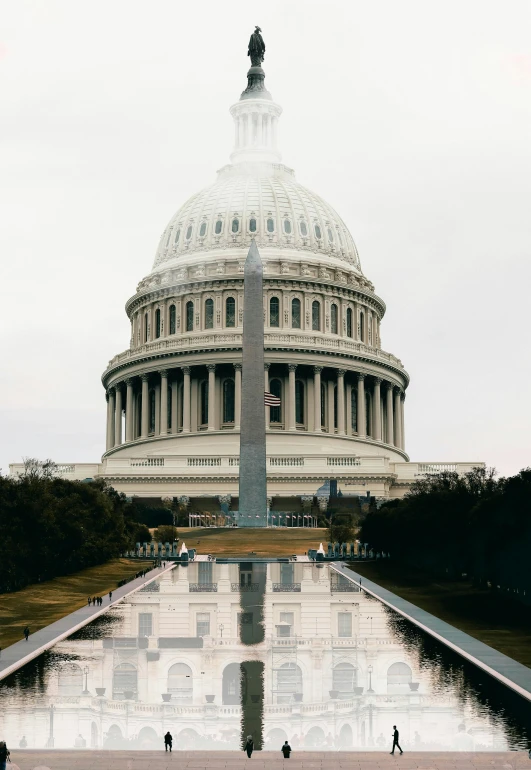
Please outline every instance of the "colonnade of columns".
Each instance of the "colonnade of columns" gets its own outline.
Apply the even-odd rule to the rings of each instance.
[[[301,430],[367,438],[404,450],[404,392],[402,388],[379,377],[349,370],[318,366],[265,363],[264,390],[271,391],[274,384],[282,405],[277,409],[266,407],[266,429]],[[199,367],[184,366],[170,371],[163,369],[120,381],[107,390],[107,450],[135,440],[161,435],[240,428],[241,404],[242,364],[209,364]],[[230,388],[226,391],[225,382],[230,381]],[[125,426],[125,438],[121,433]]]

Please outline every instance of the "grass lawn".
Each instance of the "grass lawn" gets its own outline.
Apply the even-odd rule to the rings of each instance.
[[[525,665],[531,667],[531,609],[509,598],[493,594],[487,590],[481,590],[465,581],[446,581],[423,572],[391,561],[356,563],[352,566],[355,571],[405,599]]]
[[[221,529],[207,528],[203,529],[178,527],[180,542],[184,541],[187,547],[196,549],[198,553],[225,556],[248,556],[252,551],[258,556],[283,556],[295,554],[303,554],[311,548],[318,548],[321,541],[326,545],[329,539],[326,529],[315,528],[259,529],[247,528]]]
[[[4,648],[23,638],[22,629],[28,624],[32,633],[78,609],[87,602],[87,597],[104,595],[116,587],[118,582],[134,575],[147,563],[126,559],[114,559],[105,564],[83,570],[74,574],[31,585],[19,591],[0,595],[1,620],[0,629],[0,647]]]

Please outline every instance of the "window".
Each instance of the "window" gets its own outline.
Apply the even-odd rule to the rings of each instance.
[[[174,242],[177,245],[179,241],[181,232],[180,227],[176,232]]]
[[[188,301],[186,304],[186,331],[193,331],[194,325],[194,305],[193,301]]]
[[[207,228],[206,222],[202,222],[200,227],[200,231],[199,233],[200,237],[204,237],[206,233],[206,226]]]
[[[269,319],[270,323],[270,327],[279,327],[280,323],[280,305],[278,297],[271,297],[269,305],[270,313],[270,317]]]
[[[204,425],[208,424],[208,385],[208,381],[205,380],[201,382],[200,391],[200,402],[201,420],[201,424]]]
[[[406,664],[402,662],[391,664],[387,672],[387,684],[388,688],[395,688],[400,690],[405,689],[404,685],[408,685],[412,680],[412,672],[410,667]]]
[[[113,670],[113,700],[121,700],[126,698],[126,694],[129,697],[135,697],[137,693],[137,670],[131,663],[121,663]]]
[[[282,405],[274,407],[270,407],[270,423],[281,423],[282,419]],[[281,398],[282,385],[280,379],[273,379],[270,383],[270,393],[280,398]]]
[[[255,218],[251,218],[249,224],[249,229],[252,233],[256,232],[257,228],[257,222]]]
[[[140,637],[151,636],[153,632],[153,617],[152,613],[139,613],[138,620],[138,636]]]
[[[155,412],[156,414],[155,403],[156,400],[155,395],[155,391],[156,390],[152,389],[149,394],[149,432],[154,434],[155,430]]]
[[[352,338],[353,336],[353,315],[352,310],[351,308],[347,308],[346,317],[346,326],[347,336]]]
[[[339,698],[347,698],[353,693],[354,689],[357,685],[357,671],[352,664],[344,662],[335,666],[333,670],[333,689],[339,691]]]
[[[322,237],[321,229],[319,225],[317,224],[315,224],[314,229],[315,235],[318,240],[320,240]]]
[[[292,324],[292,328],[301,328],[301,304],[300,299],[294,298],[291,304]]]
[[[146,312],[144,315],[144,340],[145,344],[148,340],[149,324],[148,318],[148,314]]]
[[[327,227],[328,238],[330,243],[333,243],[334,238],[332,229],[329,227],[328,229]]]
[[[352,612],[339,612],[338,615],[338,637],[352,637]]]
[[[232,224],[231,228],[233,233],[238,233],[239,229],[239,219],[235,218],[232,220]]]
[[[215,226],[215,234],[217,235],[221,234],[223,225],[222,220],[217,220]]]
[[[334,335],[338,333],[338,310],[337,305],[333,303],[331,306],[331,331]]]
[[[361,341],[365,342],[365,316],[364,312],[360,312],[360,337]]]
[[[189,225],[186,232],[186,239],[189,240],[191,239],[192,231],[192,225]]]
[[[81,694],[83,689],[83,675],[81,667],[73,663],[66,663],[59,669],[58,680],[58,691],[59,695],[68,696],[76,696]]]
[[[172,698],[182,703],[191,703],[193,694],[193,677],[191,668],[187,665],[183,663],[178,663],[171,666],[168,672],[167,683],[167,692],[172,694]]]
[[[267,221],[267,230],[269,233],[273,233],[275,228],[274,224],[274,220],[272,218],[268,218]]]
[[[205,329],[212,329],[214,324],[214,303],[213,299],[208,298],[205,302]]]
[[[161,334],[161,313],[159,308],[155,312],[155,338],[159,338]]]
[[[292,662],[281,664],[277,672],[277,703],[289,703],[294,693],[302,693],[302,672],[299,666]]]
[[[197,613],[196,620],[196,636],[201,637],[210,635],[210,613]]]
[[[235,384],[233,379],[226,379],[223,384],[223,423],[234,423],[235,417]]]
[[[307,225],[305,221],[301,221],[300,224],[300,232],[303,237],[307,237],[308,233],[308,230]]]
[[[284,222],[284,232],[289,235],[292,231],[291,221],[289,219],[285,219]]]
[[[253,621],[253,612],[237,612],[237,620],[238,626],[243,625],[252,625]]]
[[[354,387],[352,387],[351,394],[351,427],[353,432],[357,432],[357,393]]]
[[[304,424],[305,420],[304,419],[305,406],[304,399],[304,384],[301,380],[297,380],[295,386],[295,409],[296,423],[300,425]]]
[[[166,247],[168,247],[170,241],[171,235],[171,227],[170,230],[169,230],[166,242]]]
[[[205,561],[206,562],[198,562],[198,583],[201,585],[208,585],[212,583],[213,563]]]
[[[176,334],[176,307],[172,304],[169,309],[169,334]]]
[[[236,305],[234,297],[228,297],[226,300],[226,327],[235,327],[236,323]]]
[[[321,309],[320,302],[316,301],[313,301],[312,306],[312,330],[320,331],[321,327],[320,311]]]
[[[280,563],[280,584],[285,585],[293,584],[294,580],[294,565],[290,563]]]
[[[294,612],[280,612],[279,621],[279,625],[277,625],[277,637],[292,637],[292,630],[294,623]]]

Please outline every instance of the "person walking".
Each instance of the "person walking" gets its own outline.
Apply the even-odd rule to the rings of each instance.
[[[172,751],[172,743],[173,739],[171,733],[168,731],[164,736],[165,749],[166,753],[169,749],[170,754]]]
[[[290,758],[290,754],[292,749],[287,740],[286,740],[282,747],[281,748],[284,758]]]
[[[244,748],[244,751],[246,751],[248,758],[251,758],[254,748],[254,744],[253,740],[252,735],[248,735],[246,741]]]
[[[92,599],[93,604],[95,607],[96,603],[96,599],[95,595]]]
[[[22,738],[19,743],[19,747],[22,749],[28,748],[27,747],[27,741],[25,735],[23,735]]]
[[[26,641],[28,641],[28,638],[30,634],[30,631],[28,626],[26,626],[23,631],[24,636]]]
[[[4,741],[0,741],[0,770],[6,770],[6,765],[7,761],[10,761],[10,753]]]
[[[112,591],[110,591],[109,594],[109,601],[113,600],[112,599]]]
[[[90,607],[92,603],[92,599],[89,595],[88,600],[88,606]]]
[[[400,755],[404,754],[399,744],[399,732],[395,724],[393,727],[393,741],[392,750],[390,754],[394,755],[395,747],[399,748],[400,754]]]

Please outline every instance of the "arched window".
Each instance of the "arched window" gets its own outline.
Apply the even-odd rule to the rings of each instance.
[[[223,384],[223,423],[234,423],[235,419],[235,384],[233,379],[226,379]]]
[[[269,389],[272,395],[277,396],[280,400],[282,397],[282,382],[278,379],[274,379],[270,381]],[[270,407],[270,423],[282,423],[282,405],[274,407]]]
[[[137,670],[131,663],[121,663],[113,670],[113,700],[119,700],[129,698],[135,698],[137,694]]]
[[[294,694],[303,692],[302,677],[302,672],[299,666],[293,662],[288,662],[281,665],[277,671],[277,703],[287,703],[291,701]]]
[[[73,663],[66,663],[59,669],[58,680],[58,694],[64,696],[76,696],[81,694],[83,689],[83,673],[81,667]]]
[[[192,225],[189,225],[186,232],[186,239],[189,240],[191,239],[192,233]]]
[[[302,380],[297,380],[295,386],[295,410],[296,424],[303,425],[305,422],[305,395],[304,384]]]
[[[171,235],[171,227],[170,230],[169,230],[166,242],[166,247],[168,247],[170,241]]]
[[[357,432],[357,394],[356,389],[352,386],[351,393],[351,428],[353,432]]]
[[[289,219],[285,219],[284,222],[284,232],[289,235],[292,231],[291,221]]]
[[[167,692],[172,694],[172,699],[183,704],[192,702],[193,692],[193,676],[191,668],[187,665],[183,663],[176,663],[169,668],[167,679]]]
[[[334,302],[331,306],[331,331],[334,335],[338,333],[338,310],[337,306]]]
[[[333,243],[334,239],[333,232],[331,228],[329,227],[327,228],[328,238],[330,243]]]
[[[312,302],[312,330],[317,331],[321,331],[321,309],[320,302],[316,300]]]
[[[155,338],[159,338],[161,334],[161,312],[158,308],[155,312]]]
[[[172,304],[169,309],[169,334],[176,334],[176,307]]]
[[[208,409],[209,405],[208,400],[209,393],[208,392],[208,381],[205,380],[201,382],[200,391],[200,399],[201,425],[208,425]]]
[[[249,231],[253,233],[256,232],[257,228],[257,222],[255,218],[251,218],[249,222]]]
[[[210,298],[205,301],[205,329],[212,329],[214,325],[214,300]]]
[[[199,233],[200,237],[204,237],[206,233],[206,229],[207,225],[206,222],[202,222],[200,227],[200,231]]]
[[[326,425],[326,397],[327,393],[325,384],[321,381],[321,425],[322,427]]]
[[[149,326],[148,313],[144,313],[144,342],[145,344],[148,340],[149,332]]]
[[[216,222],[215,227],[215,233],[216,235],[220,235],[222,231],[223,221],[218,219]]]
[[[307,225],[305,221],[301,221],[300,224],[300,232],[302,237],[307,237],[308,233],[308,230]]]
[[[320,240],[322,237],[321,229],[319,225],[317,224],[315,224],[314,229],[315,235],[318,240]]]
[[[346,326],[347,336],[352,338],[353,336],[353,315],[352,310],[351,308],[347,308],[346,317]]]
[[[179,241],[181,232],[180,227],[176,232],[174,241],[175,245],[177,245]]]
[[[292,328],[301,328],[301,303],[299,298],[293,298],[291,304]]]
[[[233,233],[238,233],[239,229],[239,219],[235,218],[232,221],[232,223],[231,228]]]
[[[227,297],[226,302],[226,327],[236,327],[236,305],[234,297]]]
[[[272,218],[268,218],[267,221],[266,226],[267,224],[267,230],[269,233],[273,233],[275,229],[274,221]]]
[[[412,679],[412,672],[410,667],[405,663],[399,662],[391,665],[387,672],[387,687],[389,692],[398,692],[405,691]]]
[[[193,331],[194,325],[194,305],[193,301],[188,301],[186,304],[186,331]]]
[[[347,662],[343,662],[336,665],[333,670],[333,689],[339,691],[339,698],[343,698],[343,699],[351,697],[357,684],[357,670],[353,665]]]
[[[239,663],[234,662],[227,665],[223,671],[222,678],[222,701],[223,705],[241,705],[241,669]]]
[[[271,297],[269,305],[269,323],[270,327],[279,327],[280,323],[280,305],[278,297]]]
[[[366,342],[365,335],[365,315],[363,311],[361,311],[359,316],[360,320],[359,323],[360,339],[362,342]]]
[[[155,430],[155,421],[156,413],[155,404],[156,400],[155,395],[155,391],[156,390],[152,389],[149,394],[149,432],[154,434]]]

